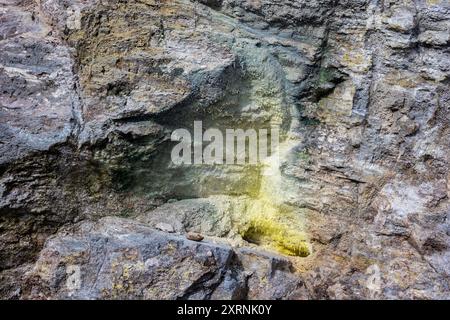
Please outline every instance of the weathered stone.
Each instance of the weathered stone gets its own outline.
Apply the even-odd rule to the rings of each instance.
[[[71,231],[63,231],[48,240],[34,267],[25,277],[22,297],[29,299],[204,299],[212,297],[219,299],[236,298],[246,298],[248,290],[252,291],[252,285],[247,283],[249,276],[242,267],[237,267],[239,258],[230,247],[206,243],[197,243],[186,240],[182,237],[160,232],[130,220],[107,217],[96,223],[86,222],[78,225]],[[272,278],[268,272],[264,290],[260,288],[251,296],[258,298],[271,295],[270,291],[285,285],[278,277]],[[290,274],[290,271],[278,267],[272,262],[272,258],[252,252],[251,261],[261,259],[273,268],[270,272]]]
[[[160,223],[156,224],[155,228],[161,231],[170,233],[174,233],[175,231],[175,230],[172,225],[165,223]]]
[[[189,240],[200,242],[201,241],[204,239],[204,236],[199,233],[195,232],[189,232],[186,234],[186,238]]]
[[[137,299],[174,298],[387,299],[449,299],[450,206],[449,51],[450,5],[445,1],[217,0],[133,1],[26,0],[0,2],[0,298],[124,298]],[[170,133],[177,128],[192,130],[193,120],[202,120],[207,127],[257,129],[281,125],[281,165],[267,174],[267,168],[247,166],[177,166],[170,161]],[[196,243],[174,235],[165,223],[181,234],[192,231],[206,235],[207,241]],[[112,218],[78,224],[82,220],[113,215],[137,219],[144,224]],[[287,258],[259,252],[261,247],[298,256]],[[82,272],[81,288],[74,276]],[[27,270],[26,283],[20,281]]]
[[[74,90],[75,84],[75,75],[73,74],[74,62],[71,56],[71,50],[65,46],[60,39],[48,35],[49,30],[45,25],[37,21],[34,13],[13,5],[2,5],[0,16],[2,23],[0,27],[0,116],[2,120],[0,124],[0,165],[13,161],[37,151],[46,151],[56,144],[66,142],[73,130],[79,106],[77,94]]]

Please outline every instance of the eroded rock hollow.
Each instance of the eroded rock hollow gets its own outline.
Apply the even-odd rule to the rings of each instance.
[[[108,0],[0,0],[0,297],[10,299],[450,299],[450,176],[449,172],[450,136],[450,6],[448,1],[430,0]],[[279,129],[279,160],[255,164],[188,165],[171,162],[172,133],[179,128],[194,132],[194,121],[202,121],[203,128],[261,130]],[[194,232],[202,236],[197,239],[185,235]]]

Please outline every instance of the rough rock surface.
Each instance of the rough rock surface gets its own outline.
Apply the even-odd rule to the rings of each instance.
[[[204,299],[233,299],[279,297],[302,293],[302,283],[293,274],[290,269],[290,262],[282,257],[258,254],[249,250],[235,252],[230,247],[190,241],[178,236],[171,236],[130,220],[118,218],[104,218],[95,223],[88,222],[77,225],[72,232],[63,231],[48,240],[32,270],[25,275],[24,298],[37,299]],[[255,261],[259,262],[255,269]]]
[[[450,6],[448,1],[432,0],[311,0],[130,0],[126,1],[74,0],[0,0],[0,297],[24,299],[71,298],[166,298],[395,299],[450,298],[450,111]],[[277,123],[282,129],[284,155],[276,176],[266,177],[261,168],[249,166],[176,166],[170,162],[170,134],[174,128],[192,129],[193,120],[202,120],[206,128],[265,128]],[[279,232],[286,221],[304,235],[310,249],[308,257],[289,257],[293,265],[260,250],[242,230],[257,213],[277,224],[271,229]],[[203,232],[207,237],[201,244],[188,241],[181,234],[188,231]],[[154,230],[159,223],[169,223],[179,235]],[[80,270],[82,287],[75,290],[72,276]],[[163,265],[175,273],[161,274],[157,269]],[[190,274],[177,274],[179,267],[186,268]],[[169,246],[182,249],[173,253]]]

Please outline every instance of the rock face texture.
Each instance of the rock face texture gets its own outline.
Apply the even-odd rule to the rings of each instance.
[[[14,299],[450,299],[450,3],[438,0],[313,0],[110,0],[0,0],[0,298]],[[171,133],[180,127],[192,131],[194,122],[201,120],[206,128],[266,129],[280,127],[280,163],[273,165],[177,165],[171,162]],[[189,231],[206,237],[199,243],[185,239]]]
[[[104,218],[96,223],[81,223],[69,234],[61,233],[48,241],[32,271],[27,274],[28,292],[24,292],[24,297],[34,299],[45,298],[60,299],[241,299],[249,297],[263,299],[287,297],[294,294],[301,294],[304,289],[303,283],[292,274],[290,262],[281,257],[260,254],[247,250],[234,251],[229,247],[205,243],[199,243],[163,233],[129,220],[117,218]],[[249,265],[248,261],[254,261],[255,253],[261,261]]]

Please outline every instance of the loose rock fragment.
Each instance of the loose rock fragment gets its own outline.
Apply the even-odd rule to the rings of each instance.
[[[203,237],[200,233],[194,232],[189,232],[186,234],[186,238],[189,240],[200,242],[201,241],[204,239],[204,235]]]

